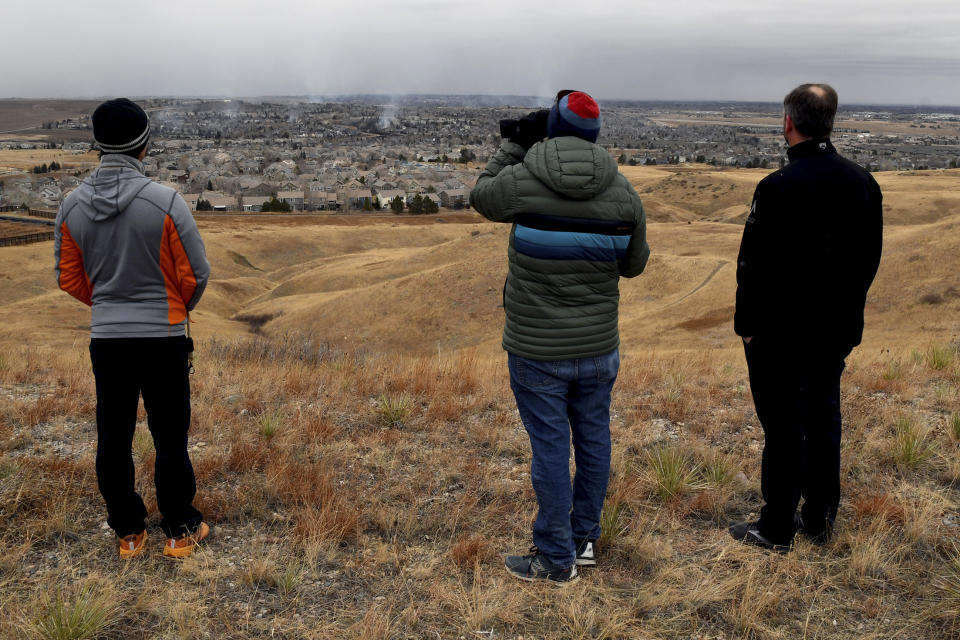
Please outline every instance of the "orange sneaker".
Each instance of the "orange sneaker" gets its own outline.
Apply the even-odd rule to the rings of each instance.
[[[177,537],[169,538],[163,548],[163,556],[177,559],[184,558],[191,556],[196,546],[208,537],[210,533],[210,528],[205,522],[201,522],[197,530],[191,534],[184,534]]]
[[[119,555],[121,559],[128,559],[137,556],[144,550],[147,537],[147,532],[145,530],[137,534],[131,534],[117,539],[119,551]]]

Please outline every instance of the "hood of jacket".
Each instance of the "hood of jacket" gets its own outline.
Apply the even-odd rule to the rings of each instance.
[[[151,183],[150,179],[144,176],[142,163],[134,158],[121,154],[108,154],[103,156],[99,167],[78,186],[78,197],[86,206],[80,208],[91,220],[100,221],[114,217],[127,208],[141,190]]]
[[[577,137],[565,136],[546,140],[533,145],[524,157],[523,164],[532,174],[553,191],[567,198],[577,200],[588,200],[603,192],[613,181],[618,174],[618,167],[615,160],[604,148]]]

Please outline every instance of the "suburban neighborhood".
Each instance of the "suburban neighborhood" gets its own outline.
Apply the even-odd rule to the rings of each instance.
[[[144,163],[147,175],[179,191],[193,210],[259,213],[269,211],[357,213],[383,211],[419,213],[469,208],[469,191],[499,140],[498,121],[546,105],[541,98],[505,97],[498,101],[482,97],[407,96],[385,105],[381,96],[354,96],[333,100],[281,99],[144,99],[153,127],[151,145]],[[777,104],[715,103],[643,103],[614,101],[603,106],[604,126],[599,142],[623,165],[707,164],[727,167],[776,168],[785,158],[778,122],[780,114]],[[959,113],[887,108],[863,108],[839,114],[834,140],[843,153],[873,171],[951,168],[960,163],[960,138],[956,133]],[[0,206],[54,208],[96,164],[88,160],[85,164],[43,165],[27,171],[0,166]],[[56,148],[79,157],[91,149],[89,115],[44,122],[36,139],[0,138],[0,149]]]

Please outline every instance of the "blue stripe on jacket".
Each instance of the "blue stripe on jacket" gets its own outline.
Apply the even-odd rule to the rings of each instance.
[[[518,252],[531,257],[541,259],[566,260],[614,261],[625,256],[631,236],[617,236],[593,233],[561,231],[550,231],[535,229],[516,224],[514,234],[514,248]]]

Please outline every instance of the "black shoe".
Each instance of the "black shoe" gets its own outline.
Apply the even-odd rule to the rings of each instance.
[[[729,528],[730,535],[735,539],[739,541],[783,554],[787,553],[791,548],[791,544],[779,544],[772,541],[761,534],[759,530],[759,522],[742,522],[731,525]]]
[[[795,516],[794,522],[797,533],[804,535],[811,543],[818,546],[822,546],[828,543],[832,535],[833,523],[831,520],[826,520],[823,529],[819,530],[808,528],[805,524],[801,513],[799,511]]]
[[[531,553],[523,556],[506,556],[505,561],[506,568],[511,575],[524,581],[548,581],[558,583],[571,583],[577,581],[579,577],[576,564],[565,568],[557,567],[551,564],[535,546],[530,549]]]
[[[575,540],[576,546],[576,557],[575,564],[578,566],[595,566],[597,563],[595,553],[596,540],[585,539]]]

